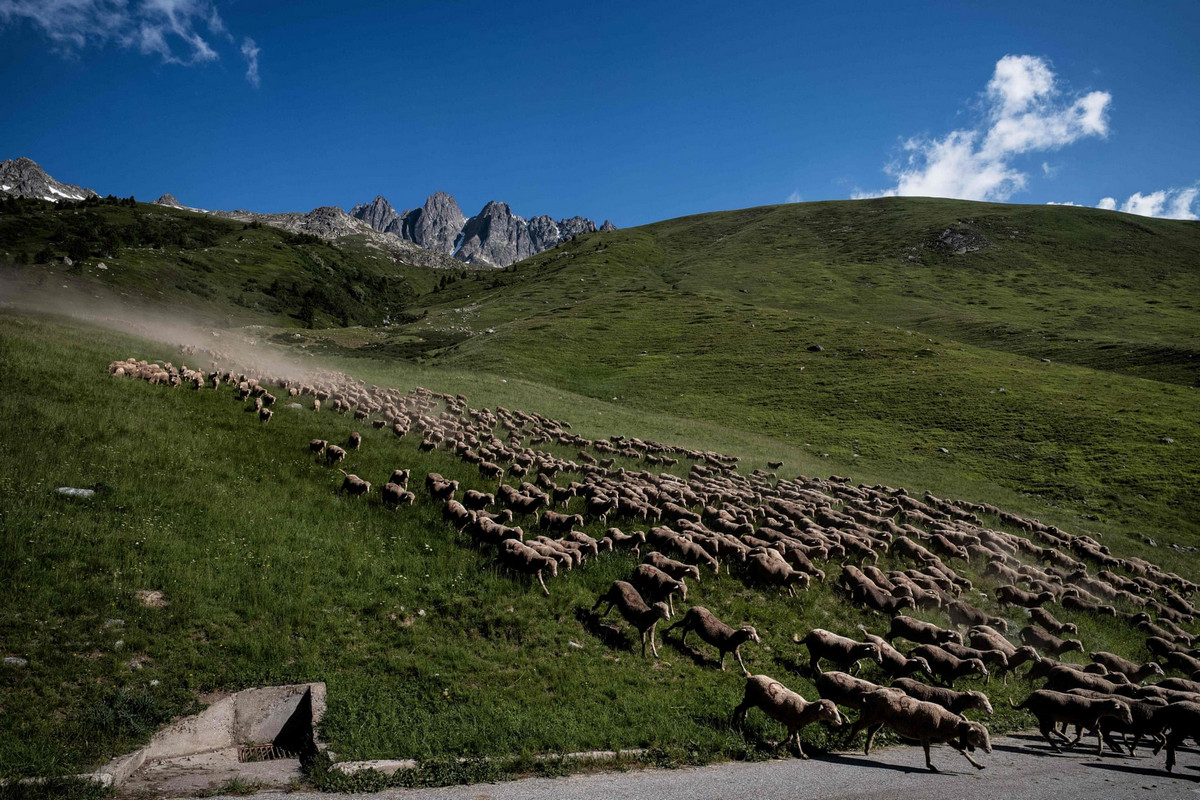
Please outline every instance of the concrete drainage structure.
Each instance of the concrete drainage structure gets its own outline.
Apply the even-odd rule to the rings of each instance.
[[[326,710],[326,687],[324,682],[247,689],[214,701],[204,712],[175,722],[156,733],[147,747],[113,760],[92,774],[93,779],[107,786],[125,786],[162,794],[191,794],[232,778],[269,785],[285,785],[299,776],[299,757],[322,748],[314,733]]]

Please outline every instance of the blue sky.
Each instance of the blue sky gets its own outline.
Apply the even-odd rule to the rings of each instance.
[[[1160,215],[1199,214],[1200,2],[977,3],[617,2],[590,4],[514,2],[266,2],[206,0],[0,0],[0,158],[31,156],[58,179],[148,201],[169,190],[188,206],[278,211],[354,205],[382,194],[402,211],[439,189],[455,194],[467,215],[498,198],[524,216],[579,214],[625,227],[697,212],[801,200],[841,199],[887,193],[940,195],[1023,203],[1068,202]]]

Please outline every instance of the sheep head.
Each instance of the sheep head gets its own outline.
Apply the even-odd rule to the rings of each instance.
[[[1085,648],[1081,640],[1077,639],[1068,639],[1064,641],[1060,652],[1064,652],[1076,651],[1081,653],[1085,652]]]
[[[742,634],[746,641],[751,641],[755,643],[761,643],[761,640],[756,630],[753,626],[745,625],[739,629],[738,633]]]
[[[1104,701],[1103,705],[1109,709],[1109,715],[1113,716],[1120,720],[1124,725],[1132,725],[1132,715],[1131,710],[1128,704],[1122,701],[1113,699],[1114,700]]]
[[[957,726],[960,740],[960,747],[972,751],[979,748],[988,754],[992,753],[989,734],[986,728],[980,723],[964,720]]]
[[[959,632],[951,630],[944,630],[939,632],[936,638],[940,642],[952,642],[959,645],[963,644],[962,636]]]
[[[966,692],[972,699],[974,707],[989,715],[993,714],[994,709],[990,702],[989,698],[982,692],[975,690]]]
[[[836,704],[832,700],[826,699],[821,699],[814,702],[818,708],[816,721],[838,726],[844,725],[849,722],[841,713]]]
[[[662,601],[654,603],[650,608],[656,612],[657,612],[657,616],[664,620],[670,620],[670,613],[668,605]]]
[[[986,666],[982,660],[977,658],[967,659],[967,663],[969,666],[971,671],[976,673],[981,677],[989,677],[989,672]]]

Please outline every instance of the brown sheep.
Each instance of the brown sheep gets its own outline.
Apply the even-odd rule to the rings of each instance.
[[[328,465],[336,464],[344,460],[347,454],[343,448],[335,445],[328,445],[325,451],[325,457]]]
[[[643,563],[649,564],[661,570],[671,576],[679,580],[689,576],[700,582],[700,573],[697,566],[674,560],[658,552],[651,552],[643,559]],[[645,539],[645,534],[639,531],[635,533],[642,533],[643,544]]]
[[[415,495],[399,485],[389,482],[382,487],[380,491],[381,499],[385,506],[412,505],[415,503]]]
[[[1133,683],[1140,683],[1150,676],[1161,676],[1165,674],[1161,666],[1153,661],[1140,665],[1109,652],[1102,651],[1089,654],[1090,661],[1101,664],[1111,672],[1125,675]]]
[[[968,627],[976,625],[985,624],[1003,631],[1008,631],[1008,623],[1004,618],[990,616],[962,600],[954,600],[947,604],[946,609],[949,615],[952,625]]]
[[[1154,714],[1159,730],[1171,730],[1166,739],[1166,770],[1171,772],[1176,762],[1175,754],[1177,747],[1189,738],[1195,739],[1200,729],[1200,703],[1188,702],[1176,702],[1164,707]]]
[[[865,640],[876,645],[879,649],[881,657],[881,668],[888,677],[895,678],[921,672],[932,678],[934,677],[929,664],[924,658],[906,656],[881,637],[870,633],[860,624],[859,629],[863,631]]]
[[[832,671],[815,676],[814,683],[821,697],[832,700],[839,705],[858,710],[862,709],[862,699],[868,694],[883,687],[844,672]]]
[[[910,651],[910,656],[924,658],[929,664],[935,676],[947,687],[952,687],[954,681],[968,675],[975,675],[985,678],[989,678],[989,672],[983,661],[978,658],[961,659],[951,654],[937,645],[926,644],[917,647]]]
[[[346,449],[355,450],[360,449],[362,441],[361,435],[356,431],[350,434],[347,441]]]
[[[617,528],[609,528],[604,538],[609,540],[609,550],[633,550],[635,557],[640,558],[640,545],[645,544],[645,533],[641,531],[636,531],[631,534],[626,534]]]
[[[976,709],[991,716],[994,710],[987,696],[982,692],[975,690],[960,692],[948,688],[934,687],[909,678],[900,678],[892,682],[893,688],[898,688],[910,696],[922,701],[936,703],[956,714],[962,715],[966,710]]]
[[[355,497],[360,497],[370,492],[371,483],[360,478],[356,475],[346,473],[344,470],[338,470],[343,473],[344,479],[338,493],[347,493]]]
[[[1083,653],[1086,649],[1079,639],[1071,639],[1063,640],[1035,626],[1027,626],[1022,628],[1019,635],[1022,642],[1036,648],[1040,651],[1058,657],[1067,652],[1075,651]]]
[[[658,602],[648,606],[635,587],[624,581],[614,581],[609,590],[599,597],[592,609],[594,613],[604,602],[609,604],[600,617],[604,617],[616,606],[623,617],[641,633],[642,647],[642,656],[645,657],[646,640],[649,635],[650,646],[656,660],[659,656],[654,640],[654,631],[658,621],[669,619],[669,609],[666,603]]]
[[[495,501],[494,495],[490,493],[484,493],[474,490],[467,490],[464,494],[462,503],[467,509],[476,511],[481,510],[494,503]]]
[[[934,773],[938,771],[930,760],[930,744],[935,743],[947,743],[963,754],[975,768],[984,769],[968,752],[978,747],[990,754],[992,750],[988,731],[982,724],[969,721],[937,704],[917,700],[896,689],[881,689],[864,696],[862,713],[849,732],[851,738],[860,730],[868,730],[865,751],[868,756],[875,733],[886,724],[901,737],[920,741],[925,752],[927,768]]]
[[[323,454],[328,444],[327,440],[315,439],[311,439],[309,445],[309,449],[310,453],[319,456]]]
[[[443,480],[430,483],[426,483],[432,500],[437,501],[447,501],[453,499],[459,487],[458,481],[454,480],[448,481]]]
[[[801,641],[809,651],[811,670],[815,673],[820,672],[819,663],[822,658],[834,663],[842,671],[857,672],[858,662],[863,659],[870,659],[879,664],[883,662],[878,646],[869,642],[860,642],[835,634],[823,629],[816,628],[809,631]]]
[[[584,521],[582,515],[577,514],[571,515],[561,514],[548,509],[541,514],[540,521],[544,528],[553,532],[563,533],[570,530],[574,527],[584,527]]]
[[[264,408],[259,411],[258,414],[259,421],[265,424],[265,423],[269,422],[273,415],[273,412],[269,409]]]
[[[1078,627],[1073,623],[1064,623],[1059,621],[1048,611],[1041,607],[1028,609],[1029,616],[1034,622],[1055,635],[1061,635],[1065,633],[1078,634]]]
[[[1095,699],[1049,690],[1034,691],[1022,704],[1018,705],[1008,700],[1013,708],[1027,710],[1037,718],[1040,732],[1055,751],[1061,750],[1058,744],[1049,734],[1053,733],[1066,742],[1068,738],[1056,728],[1059,723],[1079,725],[1083,730],[1094,732],[1097,739],[1097,756],[1101,755],[1103,744],[1099,728],[1099,719],[1111,716],[1127,727],[1133,722],[1130,708],[1126,702],[1115,698]]]
[[[789,596],[795,596],[795,585],[799,583],[801,590],[808,590],[811,579],[808,574],[792,567],[774,550],[751,554],[745,561],[750,574],[754,579],[763,583],[785,587]],[[773,557],[770,553],[777,553]]]
[[[705,642],[717,648],[719,652],[719,662],[721,670],[725,672],[724,659],[727,653],[732,651],[744,672],[746,671],[740,653],[740,646],[748,640],[759,644],[761,640],[753,626],[745,625],[736,630],[722,622],[706,608],[701,606],[693,606],[688,610],[680,621],[663,630],[664,639],[668,632],[678,627],[682,628],[680,644],[685,645],[688,633],[694,631]]]
[[[1002,585],[995,590],[996,601],[1003,605],[1015,605],[1027,608],[1034,608],[1050,602],[1054,602],[1056,598],[1053,593],[1049,592],[1034,593],[1025,591],[1013,585]]]
[[[674,616],[672,596],[678,592],[683,602],[687,599],[687,585],[681,580],[677,580],[652,565],[646,564],[640,564],[634,570],[629,580],[638,590],[648,603],[663,601],[667,602],[670,615]]]
[[[552,558],[543,555],[516,539],[504,539],[501,546],[498,559],[501,564],[515,571],[535,576],[545,595],[550,596],[542,575],[543,570],[548,570],[553,577],[557,577],[557,562]]]
[[[801,746],[799,734],[804,727],[815,722],[824,722],[831,725],[841,725],[845,723],[845,719],[832,701],[824,699],[810,702],[772,678],[764,675],[752,675],[746,672],[746,685],[743,699],[734,710],[732,716],[734,724],[743,725],[749,708],[758,707],[773,719],[788,727],[788,737],[780,744],[793,743],[801,758],[808,759]]]
[[[958,632],[944,629],[932,623],[925,622],[914,618],[901,615],[892,618],[888,632],[884,638],[891,642],[894,638],[899,637],[921,644],[938,644],[949,641],[962,644],[962,636]]]
[[[410,469],[406,468],[407,469],[398,469],[394,470],[388,482],[396,485],[407,490],[410,473]]]

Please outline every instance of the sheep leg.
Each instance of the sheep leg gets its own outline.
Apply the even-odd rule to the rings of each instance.
[[[536,574],[537,579],[545,595],[549,598],[550,594],[543,580],[542,571],[538,570]]]
[[[659,659],[659,654],[656,647],[654,637],[657,621],[651,625],[648,632],[652,651],[655,659]]]
[[[930,745],[930,740],[924,738],[921,743],[923,747],[926,761],[927,768],[932,772],[940,772],[931,762]]]
[[[735,648],[734,654],[743,672],[747,672],[744,663],[740,654],[740,648]],[[724,654],[722,654],[722,668],[724,671]]]
[[[743,698],[742,702],[735,708],[731,716],[731,723],[739,727],[744,725],[746,716],[749,709],[753,705],[748,696]]]
[[[1040,731],[1045,739],[1056,752],[1060,752],[1061,749],[1057,743],[1051,738],[1050,733],[1053,729],[1054,733],[1058,733],[1051,723],[1042,723],[1039,728]]]
[[[864,750],[864,754],[868,755],[876,733],[883,727],[883,723],[877,723],[868,729]]]
[[[801,759],[807,760],[809,758],[803,749],[800,741],[799,728],[796,728],[789,731],[788,741],[790,741],[794,744],[796,752]]]
[[[1166,771],[1171,772],[1176,762],[1175,754],[1175,750],[1178,744],[1182,743],[1183,739],[1183,735],[1179,735],[1173,730],[1166,740]]]
[[[956,747],[972,765],[979,770],[985,769],[985,765],[978,763],[969,753],[965,748],[960,747]]]

